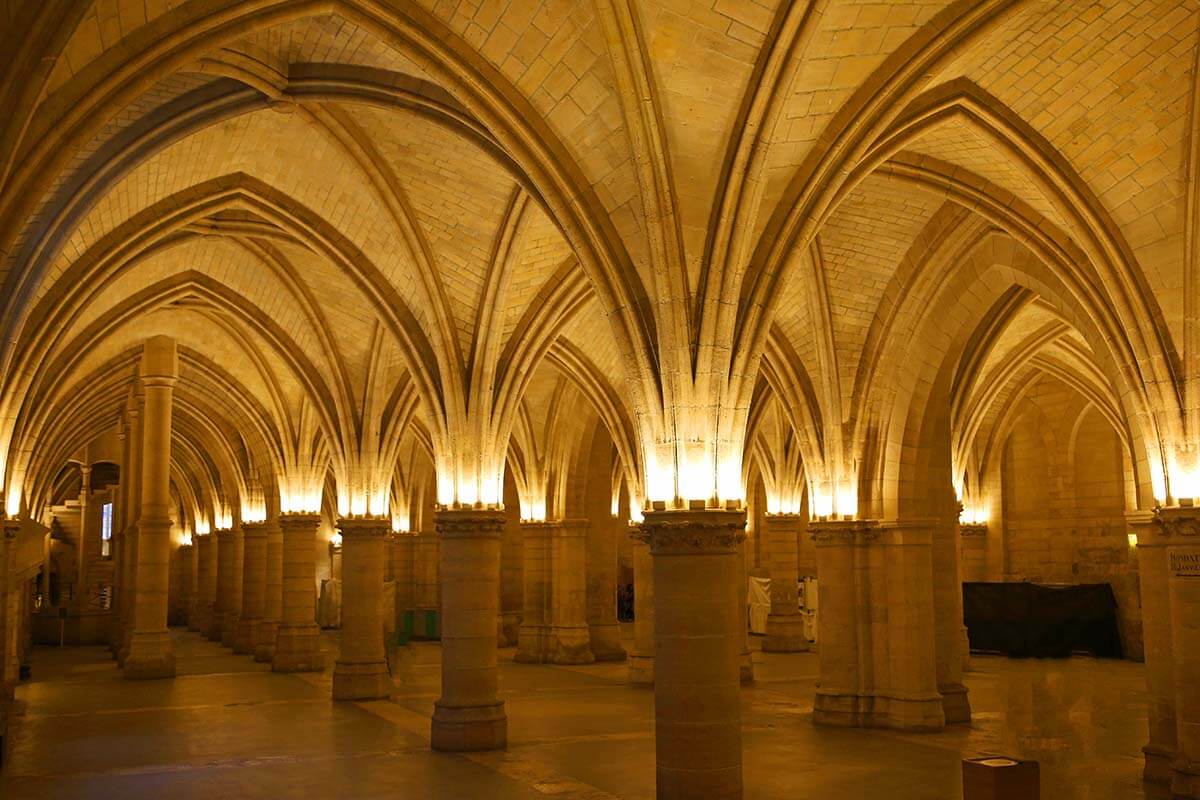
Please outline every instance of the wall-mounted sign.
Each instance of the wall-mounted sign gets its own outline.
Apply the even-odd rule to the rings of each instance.
[[[1183,578],[1200,578],[1200,549],[1184,551],[1169,551],[1168,556],[1169,571],[1172,577]]]

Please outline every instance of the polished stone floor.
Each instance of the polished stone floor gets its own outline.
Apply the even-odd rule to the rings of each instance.
[[[193,634],[175,633],[180,676],[173,681],[124,682],[102,648],[39,649],[34,656],[34,678],[17,689],[23,711],[0,785],[0,798],[223,800],[239,798],[450,798],[594,800],[653,797],[653,692],[624,685],[624,664],[565,667],[512,664],[510,651],[502,653],[501,682],[511,721],[508,752],[471,755],[434,754],[428,750],[428,718],[439,686],[438,647],[430,643],[405,647],[395,667],[397,690],[391,702],[333,703],[329,698],[330,673],[307,676],[278,675]],[[1165,795],[1142,788],[1139,752],[1146,731],[1143,671],[1139,664],[1105,661],[1017,661],[977,657],[967,679],[976,716],[972,725],[933,735],[816,728],[811,724],[811,699],[818,662],[814,655],[756,654],[758,682],[743,692],[746,797],[751,798],[868,798],[945,800],[960,797],[960,758],[999,753],[1037,759],[1042,763],[1043,800],[1157,800]]]

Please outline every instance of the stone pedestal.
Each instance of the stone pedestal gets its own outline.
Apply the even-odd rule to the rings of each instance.
[[[386,698],[390,695],[392,687],[384,646],[383,591],[385,560],[385,544],[390,531],[390,519],[344,519],[340,523],[342,538],[342,621],[340,637],[340,654],[334,665],[332,693],[336,700],[360,700]]]
[[[507,720],[503,701],[497,697],[497,669],[496,626],[500,552],[500,537],[504,522],[503,510],[438,510],[435,516],[440,544],[440,568],[442,588],[442,696],[436,701],[431,731],[431,742],[433,750],[458,752],[503,749],[507,746]]]
[[[655,632],[655,602],[653,564],[648,545],[641,538],[641,524],[632,529],[632,559],[634,575],[634,637],[633,648],[628,657],[628,682],[633,685],[652,686],[654,682]]]
[[[742,798],[742,775],[739,661],[746,628],[737,603],[742,574],[737,555],[745,534],[744,510],[671,511],[647,511],[641,530],[652,555],[655,590],[655,696],[657,796],[660,800],[675,798]]]
[[[803,619],[799,611],[798,584],[798,554],[797,539],[801,525],[800,516],[792,514],[769,514],[765,517],[764,534],[771,580],[770,592],[771,608],[767,620],[767,634],[762,643],[762,651],[783,653],[808,651],[808,642],[803,633]]]
[[[170,509],[169,472],[172,431],[172,393],[178,369],[175,341],[158,335],[145,342],[142,361],[142,384],[145,392],[141,468],[141,511],[138,528],[135,596],[133,604],[133,628],[123,666],[125,678],[140,679],[174,677],[175,661],[167,626],[170,561]]]
[[[221,624],[221,642],[224,647],[234,648],[242,609],[242,589],[244,568],[243,535],[239,527],[221,534],[228,536],[229,576],[227,593],[222,601],[223,613]]]
[[[134,612],[136,593],[138,546],[138,529],[136,523],[126,529],[124,537],[124,557],[121,569],[121,580],[122,584],[121,595],[123,599],[121,604],[119,625],[120,629],[119,640],[115,655],[119,668],[123,666],[128,653],[134,625]]]
[[[242,549],[243,555],[241,612],[238,619],[233,646],[234,654],[254,654],[265,605],[266,586],[267,528],[266,523],[242,523]]]
[[[324,656],[320,648],[320,631],[316,623],[315,550],[320,517],[316,514],[283,514],[279,520],[282,531],[282,578],[280,623],[276,634],[275,649],[272,659],[272,670],[276,672],[318,672],[324,670]]]
[[[927,529],[892,523],[850,520],[810,523],[809,529],[818,548],[820,678],[814,702],[813,722],[817,724],[862,727],[886,727],[907,730],[941,730],[945,724],[942,697],[937,688],[936,653],[932,591],[931,532]]]
[[[210,535],[197,536],[192,545],[196,548],[196,594],[192,598],[192,613],[187,622],[187,630],[207,634],[212,627],[212,603],[215,599],[217,587],[214,559],[214,548],[216,544]]]
[[[267,523],[266,532],[266,542],[263,617],[259,625],[254,652],[254,659],[259,662],[270,663],[273,657],[282,604],[282,585],[283,551],[282,531],[277,520],[272,520]]]

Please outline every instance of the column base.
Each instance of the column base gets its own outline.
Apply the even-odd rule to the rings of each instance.
[[[596,660],[590,648],[590,640],[587,625],[575,627],[552,627],[551,640],[553,644],[553,649],[548,659],[549,663],[563,665],[593,664]]]
[[[946,725],[940,696],[925,698],[904,698],[822,692],[819,688],[814,699],[813,724],[843,727],[882,728],[920,732],[942,731]]]
[[[520,624],[520,615],[515,613],[506,613],[500,615],[498,619],[498,647],[511,647],[518,645]]]
[[[150,633],[134,633],[130,643],[130,649],[123,662],[124,678],[134,680],[171,678],[175,677],[175,658],[171,649],[170,634],[166,631]]]
[[[239,617],[238,613],[227,612],[222,619],[221,632],[221,643],[224,647],[233,648],[235,644],[238,629]]]
[[[752,684],[755,680],[753,657],[753,653],[747,648],[740,654],[739,667],[739,680],[741,685],[745,685]]]
[[[315,623],[307,626],[282,626],[278,629],[272,661],[272,672],[319,672],[324,670],[324,656],[319,647],[320,630]]]
[[[628,665],[628,683],[632,685],[649,686],[654,686],[654,657],[635,654],[629,654],[627,661]]]
[[[277,622],[273,620],[264,620],[259,623],[259,627],[256,636],[256,643],[253,653],[255,662],[268,663],[272,661],[275,649],[275,643],[278,626]]]
[[[211,617],[204,635],[210,641],[221,643],[222,639],[222,632],[224,613],[219,611],[214,608],[211,613]]]
[[[691,800],[695,798],[703,798],[707,800],[741,800],[743,796],[742,769],[740,764],[734,767],[718,768],[698,770],[676,769],[660,766],[656,768],[656,800]]]
[[[520,663],[545,663],[549,661],[553,651],[552,639],[549,626],[537,625],[523,625],[519,628],[517,644],[517,650],[514,656],[514,661]]]
[[[762,648],[763,652],[782,653],[808,652],[809,645],[804,633],[803,618],[798,614],[790,615],[778,614],[772,614],[767,617],[766,637],[762,641]]]
[[[334,666],[332,684],[332,695],[334,700],[361,700],[384,699],[390,697],[393,686],[386,661],[359,663],[351,663],[338,660]]]
[[[469,752],[507,749],[507,721],[503,700],[484,706],[458,707],[443,706],[439,700],[436,704],[431,727],[431,746],[434,751],[447,752]]]
[[[1147,744],[1142,749],[1144,757],[1143,780],[1148,783],[1163,785],[1170,785],[1173,776],[1172,763],[1175,759],[1175,753],[1153,744]]]
[[[1188,762],[1178,758],[1172,766],[1171,794],[1173,798],[1177,798],[1189,800],[1200,800],[1200,762]]]
[[[233,653],[243,655],[253,654],[256,644],[258,627],[261,622],[260,618],[238,618],[233,645]]]
[[[626,659],[627,654],[620,642],[620,627],[618,623],[590,625],[589,630],[590,648],[596,662],[621,661]]]
[[[953,684],[945,686],[938,686],[942,699],[943,712],[946,724],[952,724],[971,723],[971,710],[967,688],[961,684]]]

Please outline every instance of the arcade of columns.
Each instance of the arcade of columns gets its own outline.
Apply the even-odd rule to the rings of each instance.
[[[1003,579],[1079,574],[1104,560],[1145,659],[1150,722],[1144,778],[1200,799],[1200,156],[1199,7],[1191,0],[1040,3],[1033,0],[660,2],[656,0],[247,0],[77,1],[0,4],[0,470],[4,507],[0,578],[0,730],[36,614],[29,597],[69,582],[68,619],[81,641],[102,630],[128,679],[170,679],[176,670],[168,625],[181,624],[283,673],[332,669],[335,700],[387,696],[385,587],[397,592],[396,608],[439,611],[443,689],[430,715],[434,750],[503,749],[508,722],[497,684],[498,645],[515,645],[517,661],[575,664],[626,657],[630,683],[654,686],[658,797],[742,797],[739,685],[754,678],[745,632],[747,572],[773,578],[764,651],[805,650],[795,578],[820,578],[819,676],[813,723],[926,731],[970,721],[961,586],[966,568]],[[343,593],[339,654],[324,665],[315,601],[336,530]],[[631,567],[637,616],[626,655],[613,612],[619,552]],[[49,530],[77,518],[71,569]],[[1048,488],[1027,477],[1054,457],[1070,468]],[[100,499],[112,502],[110,556],[100,554]],[[1118,521],[1073,546],[1103,508]]]

